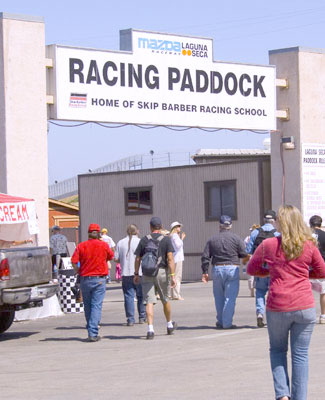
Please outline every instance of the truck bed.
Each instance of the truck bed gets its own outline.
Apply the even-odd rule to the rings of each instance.
[[[43,247],[28,247],[20,248],[0,249],[0,262],[6,258],[8,262],[10,270],[10,276],[8,280],[0,280],[0,289],[15,288],[30,286],[48,283],[52,278],[52,268],[51,259],[48,248],[45,246]]]

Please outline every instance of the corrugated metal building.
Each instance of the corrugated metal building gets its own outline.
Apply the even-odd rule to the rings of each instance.
[[[82,175],[79,176],[79,199],[81,230],[81,239],[86,241],[88,224],[95,222],[108,229],[115,242],[126,236],[126,226],[133,222],[139,227],[141,235],[149,234],[149,221],[152,216],[158,216],[162,219],[164,226],[168,229],[171,222],[177,220],[183,223],[186,236],[184,243],[185,256],[183,280],[196,280],[201,278],[200,257],[206,241],[218,230],[218,217],[222,214],[232,215],[233,221],[233,231],[244,238],[248,235],[250,225],[260,222],[265,209],[270,208],[271,200],[270,153],[252,152],[242,157],[232,154],[230,162],[224,154],[220,154],[213,163],[209,163],[209,156],[205,155],[207,164],[188,166]]]

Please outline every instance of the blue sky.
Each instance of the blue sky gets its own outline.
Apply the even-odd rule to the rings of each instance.
[[[1,0],[0,11],[44,17],[46,37],[46,44],[58,44],[114,50],[119,50],[119,29],[131,28],[214,38],[214,60],[259,64],[268,64],[268,50],[299,46],[318,48],[325,48],[325,2],[321,0],[274,0],[270,2],[251,0],[220,1],[216,0],[184,1],[161,1],[125,0],[120,2],[103,0],[82,1]],[[49,184],[70,177],[135,154],[149,154],[149,150],[154,150],[155,154],[167,152],[194,152],[201,148],[263,148],[263,140],[268,136],[249,132],[236,132],[226,131],[211,133],[194,130],[183,132],[176,132],[161,128],[148,131],[132,126],[115,129],[106,129],[92,124],[77,128],[63,128],[50,125],[48,137],[49,171]]]

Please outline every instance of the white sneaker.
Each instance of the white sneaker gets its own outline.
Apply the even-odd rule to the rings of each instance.
[[[320,316],[319,319],[319,324],[325,324],[325,317]]]
[[[262,314],[258,314],[257,317],[257,325],[259,328],[263,328],[265,325],[263,320],[263,316]]]

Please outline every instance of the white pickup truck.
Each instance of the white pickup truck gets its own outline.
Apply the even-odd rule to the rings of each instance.
[[[38,230],[35,203],[32,199],[27,199],[19,197],[15,197],[0,193],[0,334],[7,330],[11,325],[14,319],[15,311],[27,308],[41,306],[43,300],[53,296],[58,290],[58,283],[52,282],[52,267],[50,254],[47,247],[10,247],[10,244],[22,241],[26,243],[32,237],[37,245],[37,236]],[[9,245],[4,247],[4,243]]]

